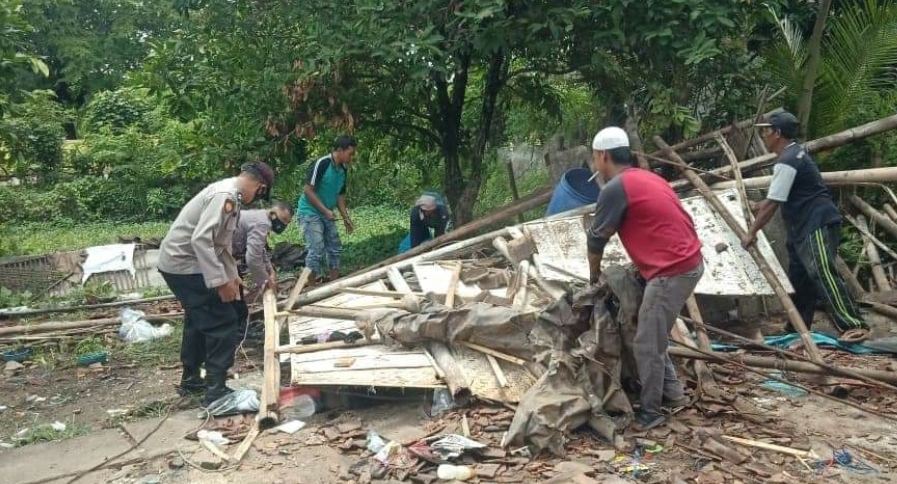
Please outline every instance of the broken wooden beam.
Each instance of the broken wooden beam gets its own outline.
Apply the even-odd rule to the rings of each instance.
[[[764,256],[759,250],[756,244],[752,244],[747,250],[774,291],[781,301],[791,324],[798,332],[811,358],[822,363],[823,359],[794,303],[782,284],[778,279]],[[738,222],[709,187],[692,170],[682,169],[682,173],[695,187],[725,221],[740,240],[746,236],[747,232]],[[661,148],[667,156],[671,157],[676,161],[682,161],[677,155],[661,137],[654,136],[655,144]]]
[[[283,309],[288,311],[294,307],[302,290],[304,289],[312,275],[312,271],[308,267],[304,267],[296,283],[293,287],[289,296],[282,308]]]
[[[690,147],[698,145],[713,140],[717,132],[724,134],[728,134],[733,128],[742,129],[753,125],[755,122],[754,118],[749,118],[735,122],[730,125],[708,133],[676,143],[671,147],[676,151],[680,151]],[[783,108],[779,107],[764,114],[764,116],[769,116],[776,113],[783,112]],[[650,154],[653,156],[660,156],[663,150],[658,150]]]

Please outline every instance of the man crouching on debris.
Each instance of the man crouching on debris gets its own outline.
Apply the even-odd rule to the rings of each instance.
[[[266,199],[274,180],[273,170],[265,162],[258,161],[242,165],[240,176],[219,181],[208,186],[184,206],[161,244],[158,268],[172,292],[182,305],[185,312],[181,356],[183,371],[178,394],[183,396],[205,392],[204,405],[207,406],[232,391],[226,385],[227,371],[233,365],[236,346],[237,315],[231,303],[239,297],[242,282],[238,275],[237,266],[232,254],[232,241],[237,225],[241,204],[248,204],[259,198]],[[204,363],[206,371],[205,381],[199,376]]]
[[[756,242],[757,234],[769,221],[780,207],[787,229],[789,262],[788,275],[795,290],[793,301],[807,327],[811,326],[818,296],[824,295],[827,309],[843,341],[856,342],[867,339],[869,331],[842,279],[834,267],[840,236],[840,215],[828,189],[823,182],[817,165],[804,148],[793,141],[798,132],[799,122],[792,113],[783,112],[770,115],[767,122],[755,125],[763,128],[762,137],[767,148],[778,155],[766,200],[758,203],[756,219],[742,242],[745,248]],[[795,332],[790,323],[784,328],[789,332]]]
[[[686,300],[692,293],[704,271],[700,244],[693,222],[666,180],[650,172],[633,166],[628,136],[620,127],[609,127],[600,131],[593,140],[593,169],[607,182],[598,197],[594,222],[587,235],[591,284],[599,283],[601,273],[601,262],[606,243],[614,233],[618,233],[620,240],[646,283],[643,300],[639,311],[634,350],[641,385],[640,408],[635,417],[635,427],[645,430],[658,426],[666,420],[661,411],[662,406],[677,407],[688,402],[667,351],[669,334]]]
[[[241,278],[248,273],[252,282],[245,294],[244,287],[240,287],[240,298],[232,303],[237,314],[238,324],[236,339],[238,346],[245,337],[249,314],[248,302],[255,301],[264,289],[277,290],[276,275],[270,260],[267,249],[268,236],[271,231],[281,235],[291,222],[295,211],[289,204],[276,200],[270,209],[247,210],[241,212],[233,240],[233,254],[237,261]]]

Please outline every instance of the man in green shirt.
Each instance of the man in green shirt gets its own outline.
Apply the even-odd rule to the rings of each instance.
[[[346,168],[350,165],[356,151],[357,141],[353,137],[344,135],[335,138],[332,153],[320,158],[308,168],[304,191],[298,202],[299,221],[307,248],[306,266],[320,278],[324,276],[322,261],[326,255],[328,270],[327,279],[334,280],[339,277],[340,258],[342,246],[336,223],[334,209],[338,209],[348,234],[355,230],[346,207]]]

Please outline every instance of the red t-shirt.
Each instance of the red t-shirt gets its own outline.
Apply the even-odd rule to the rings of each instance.
[[[702,260],[701,247],[692,219],[684,209],[679,199],[666,180],[649,171],[635,168],[628,168],[608,182],[599,194],[594,223],[588,234],[590,251],[602,250],[608,238],[616,231],[624,247],[644,278],[649,279],[656,277],[679,275],[693,269]]]

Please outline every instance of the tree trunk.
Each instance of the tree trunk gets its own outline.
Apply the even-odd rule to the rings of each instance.
[[[802,89],[798,106],[798,119],[800,123],[800,139],[806,139],[810,117],[814,87],[817,77],[817,73],[820,63],[822,38],[825,28],[826,21],[832,2],[831,0],[821,0],[819,3],[819,9],[811,36],[809,42],[809,56],[805,70]]]

